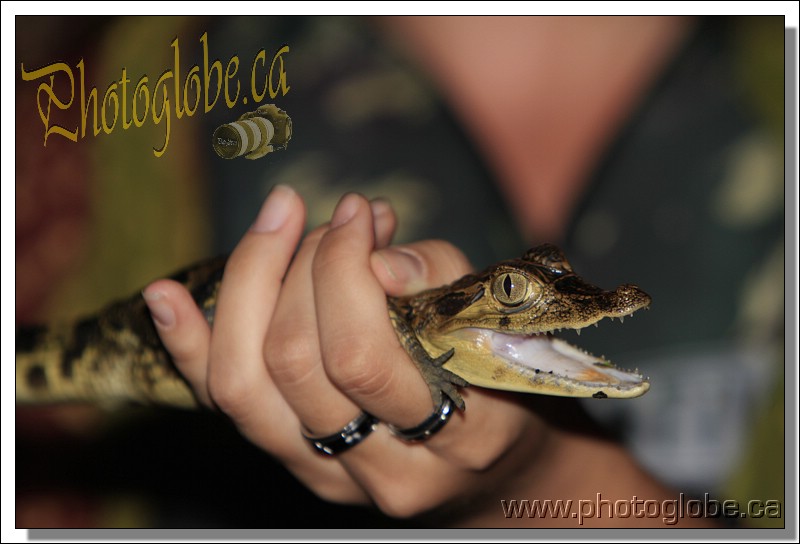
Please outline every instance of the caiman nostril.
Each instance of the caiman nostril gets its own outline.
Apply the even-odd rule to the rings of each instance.
[[[637,286],[630,284],[624,284],[615,291],[617,302],[617,312],[627,314],[650,305],[651,301],[651,297]]]

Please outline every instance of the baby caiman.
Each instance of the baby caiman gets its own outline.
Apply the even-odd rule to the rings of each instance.
[[[494,389],[573,397],[630,398],[642,395],[649,389],[649,382],[637,372],[624,371],[553,336],[559,329],[582,329],[606,318],[622,318],[650,305],[650,296],[634,285],[623,285],[612,291],[603,290],[576,276],[561,250],[552,245],[540,245],[520,257],[495,264],[480,273],[467,275],[451,284],[411,296],[387,298],[388,314],[400,341],[429,386],[434,405],[439,406],[446,394],[461,410],[466,406],[457,388],[471,384]],[[107,306],[94,316],[71,323],[44,327],[18,328],[16,338],[16,399],[19,404],[82,401],[106,404],[129,401],[184,407],[198,406],[191,390],[174,366],[155,329],[142,296],[138,295]],[[186,286],[212,326],[217,293],[224,272],[225,258],[216,258],[185,270],[172,277]]]

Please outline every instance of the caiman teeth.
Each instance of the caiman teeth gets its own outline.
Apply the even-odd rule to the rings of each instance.
[[[599,327],[599,322],[606,318],[612,321],[619,320],[620,323],[624,323],[625,318],[633,317],[637,311],[644,309],[649,310],[650,306],[649,305],[618,315],[607,315],[599,318],[593,322],[582,325],[572,328],[579,336],[581,330],[589,326]],[[550,332],[561,332],[562,328],[555,328]]]

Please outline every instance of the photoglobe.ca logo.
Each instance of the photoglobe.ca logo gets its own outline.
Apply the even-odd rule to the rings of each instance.
[[[80,103],[80,125],[71,130],[51,119],[56,110],[69,111],[76,101],[76,82],[72,68],[64,62],[57,62],[29,72],[21,62],[21,76],[24,81],[44,80],[37,87],[36,106],[44,127],[44,147],[50,135],[58,135],[75,142],[86,137],[91,112],[91,134],[96,137],[102,132],[109,135],[115,130],[121,117],[122,130],[142,127],[150,116],[157,127],[164,120],[165,130],[163,145],[153,148],[154,156],[161,157],[165,152],[170,140],[172,112],[171,101],[174,101],[174,114],[177,119],[193,116],[199,108],[202,95],[204,103],[204,113],[210,112],[221,96],[224,84],[224,101],[229,110],[236,105],[241,96],[241,83],[237,75],[240,64],[238,56],[232,56],[227,63],[223,74],[222,62],[217,59],[209,63],[208,33],[203,33],[199,40],[203,47],[203,68],[193,65],[182,80],[179,39],[175,38],[170,45],[173,50],[173,67],[164,71],[152,86],[148,75],[142,75],[133,87],[126,68],[122,67],[120,79],[109,84],[100,102],[97,88],[93,86],[86,97],[85,68],[83,58],[78,62]],[[289,45],[283,45],[274,54],[267,70],[266,49],[258,51],[252,61],[248,79],[250,93],[254,106],[260,103],[268,96],[273,99],[287,94],[290,88],[287,83],[283,55],[289,52]],[[68,96],[59,97],[54,89],[56,75],[68,78]],[[248,94],[241,97],[242,104],[248,105]]]
[[[745,518],[782,518],[782,503],[778,500],[751,500],[744,504],[736,500],[719,500],[710,498],[707,492],[702,499],[687,499],[682,492],[677,499],[659,501],[639,498],[635,495],[629,500],[620,499],[614,501],[603,499],[601,492],[593,499],[582,499],[575,501],[568,499],[521,499],[501,500],[503,515],[507,518],[576,519],[579,525],[583,525],[586,519],[623,519],[636,518],[661,519],[665,525],[674,525],[684,518],[740,519]]]

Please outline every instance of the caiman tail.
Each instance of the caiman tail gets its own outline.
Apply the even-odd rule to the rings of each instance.
[[[64,402],[88,402],[112,405],[124,402],[165,405],[188,408],[196,407],[197,403],[189,387],[174,366],[155,329],[148,309],[141,295],[137,294],[127,299],[110,304],[93,316],[73,322],[45,326],[19,327],[16,333],[16,403],[21,404],[40,404]],[[178,273],[171,278],[186,286],[210,323],[213,319],[217,291],[222,277],[225,259],[217,258]]]

